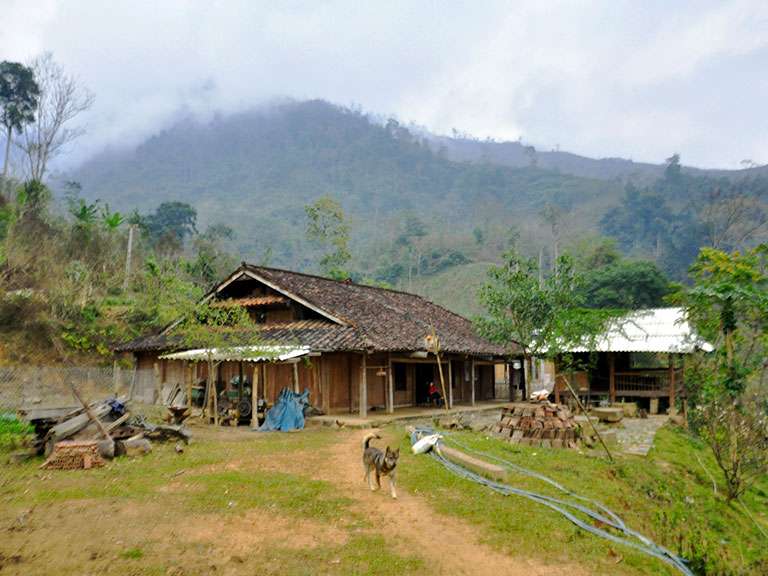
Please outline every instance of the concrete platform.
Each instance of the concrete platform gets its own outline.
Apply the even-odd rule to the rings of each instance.
[[[505,400],[478,402],[473,406],[469,405],[455,405],[452,409],[438,408],[427,408],[413,407],[396,409],[391,415],[383,411],[369,412],[367,418],[361,418],[357,415],[351,414],[334,414],[308,417],[306,421],[307,426],[341,426],[353,428],[372,428],[381,427],[394,422],[406,422],[430,420],[436,418],[496,410],[512,406],[511,402]]]

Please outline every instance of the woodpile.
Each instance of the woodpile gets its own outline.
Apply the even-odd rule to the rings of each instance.
[[[551,403],[539,404],[517,404],[510,408],[503,408],[499,423],[492,428],[493,434],[514,444],[556,448],[577,448],[580,435],[580,428],[568,407]]]
[[[99,442],[95,441],[63,441],[55,444],[53,451],[48,459],[41,467],[45,469],[67,470],[82,469],[87,469],[104,466],[105,462],[100,453],[99,448]]]
[[[19,411],[19,416],[32,424],[35,430],[35,437],[30,454],[43,454],[49,458],[40,468],[65,470],[87,469],[104,465],[105,460],[124,455],[133,456],[151,452],[151,441],[176,441],[185,444],[189,442],[191,435],[183,422],[186,414],[172,412],[174,419],[182,422],[177,424],[152,424],[140,415],[132,415],[124,398],[113,398],[86,403],[77,396],[82,405],[80,409],[63,409],[57,413],[52,409],[43,414],[32,412]]]

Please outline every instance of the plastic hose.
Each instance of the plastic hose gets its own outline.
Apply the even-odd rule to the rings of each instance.
[[[456,475],[485,486],[503,495],[517,495],[546,506],[558,512],[578,527],[597,536],[612,542],[625,545],[669,564],[687,576],[695,576],[686,565],[683,559],[638,532],[627,527],[619,516],[600,503],[574,493],[548,477],[495,456],[473,450],[452,439],[452,443],[472,453],[488,457],[522,474],[544,481],[567,495],[592,504],[602,511],[601,513],[579,504],[518,488],[486,478],[462,466],[449,461],[439,453],[440,441],[437,445],[437,450],[432,450],[429,454],[447,469]],[[622,537],[591,525],[575,515],[568,508],[576,510],[620,532],[627,537]],[[431,428],[417,428],[411,435],[411,444],[415,443],[421,434],[434,434]]]

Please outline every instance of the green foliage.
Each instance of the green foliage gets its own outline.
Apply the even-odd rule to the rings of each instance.
[[[594,308],[637,309],[661,306],[670,289],[668,280],[653,262],[621,260],[602,267],[595,267],[584,273],[583,283],[580,288],[587,306]]]
[[[4,164],[2,176],[6,177],[9,149],[13,130],[20,131],[23,126],[34,121],[37,104],[40,93],[40,89],[35,79],[33,71],[25,65],[16,62],[2,61],[0,65],[0,122],[5,128],[6,146]]]
[[[602,232],[618,240],[623,251],[643,256],[653,256],[659,266],[674,278],[683,279],[688,266],[694,261],[701,246],[730,250],[753,246],[766,236],[766,201],[768,197],[768,181],[763,177],[730,179],[703,175],[692,175],[682,171],[678,154],[668,158],[663,177],[641,189],[631,182],[626,185],[622,203],[605,213],[600,223]]]
[[[144,218],[142,223],[151,244],[161,250],[170,253],[178,252],[182,248],[185,238],[196,232],[197,212],[193,207],[186,203],[176,201],[161,203],[155,211]]]
[[[15,414],[7,412],[0,412],[0,452],[11,450],[18,447],[34,435],[34,428],[29,424],[18,419]]]
[[[525,259],[513,251],[507,253],[504,265],[490,267],[488,271],[488,281],[480,290],[479,297],[487,315],[476,320],[480,331],[491,340],[509,346],[518,344],[526,357],[554,357],[569,346],[584,344],[585,340],[602,332],[608,318],[612,316],[610,311],[589,311],[582,309],[583,301],[579,291],[581,276],[575,271],[571,257],[563,256],[558,259],[555,272],[547,277],[540,276],[537,262],[533,259]]]
[[[683,305],[699,334],[715,347],[715,352],[699,359],[714,370],[706,369],[702,371],[698,393],[705,399],[725,393],[734,399],[745,390],[748,383],[765,369],[764,359],[768,353],[768,342],[765,337],[768,332],[768,245],[764,244],[744,253],[738,252],[731,253],[705,248],[691,269],[694,286],[684,287],[675,295],[675,301]]]
[[[351,254],[349,248],[349,240],[350,228],[345,219],[343,210],[338,202],[329,196],[323,196],[311,204],[305,206],[307,221],[306,231],[308,239],[326,250],[319,263],[322,272],[329,277],[340,280],[349,278],[348,264],[351,259]]]
[[[686,374],[688,396],[694,406],[689,418],[692,427],[707,441],[726,480],[728,499],[738,498],[760,475],[768,474],[768,391],[765,387],[766,362],[768,351],[768,246],[764,244],[746,252],[728,253],[712,249],[703,249],[691,271],[695,285],[681,290],[674,298],[685,307],[691,321],[698,331],[714,348],[714,352],[694,354]]]

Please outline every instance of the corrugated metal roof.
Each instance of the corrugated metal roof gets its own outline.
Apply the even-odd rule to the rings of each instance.
[[[205,361],[209,360],[220,361],[270,362],[284,362],[306,356],[311,352],[306,346],[297,348],[286,346],[242,346],[227,348],[195,349],[163,355],[158,358],[172,360]]]
[[[697,350],[712,351],[712,346],[697,336],[690,325],[682,308],[656,308],[635,311],[622,318],[615,320],[603,336],[598,338],[593,346],[571,348],[568,352],[644,352],[667,353],[691,353]]]

